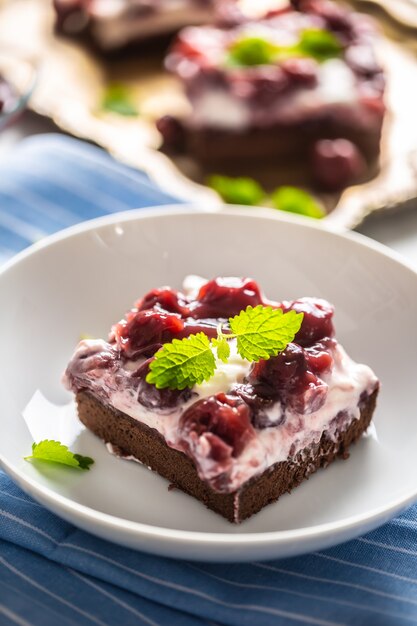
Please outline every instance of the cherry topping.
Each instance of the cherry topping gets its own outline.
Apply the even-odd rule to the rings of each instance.
[[[279,66],[258,66],[260,67],[245,68],[245,71],[238,70],[230,74],[229,79],[232,91],[239,97],[244,98],[250,98],[253,104],[266,106],[276,101],[277,96],[281,94],[289,88],[292,82],[289,75]]]
[[[118,347],[129,358],[137,357],[141,353],[150,356],[164,343],[170,341],[175,337],[179,337],[181,333],[184,329],[185,323],[177,314],[152,310],[139,311],[133,310],[127,314],[125,319],[122,320],[111,329],[113,333]]]
[[[115,366],[118,356],[117,350],[109,344],[102,341],[86,341],[81,342],[70,364],[70,372],[72,376],[82,375],[95,370],[111,369]]]
[[[220,454],[223,460],[225,452],[230,456],[236,457],[240,455],[248,442],[255,434],[250,419],[250,411],[248,405],[239,398],[221,393],[200,400],[187,409],[180,419],[179,429],[186,443],[190,444],[191,440],[203,438],[210,444],[210,458]]]
[[[317,72],[318,64],[314,59],[304,58],[289,58],[281,62],[281,67],[287,76],[291,79],[293,83],[310,87],[314,87],[317,83]]]
[[[302,414],[310,414],[320,409],[323,405],[327,397],[328,389],[328,385],[323,381],[311,372],[306,372],[303,378],[299,380],[298,385],[295,385],[292,391],[286,398],[288,407],[295,412]]]
[[[170,115],[165,115],[156,121],[157,130],[161,133],[163,139],[165,148],[180,151],[184,149],[185,145],[185,130],[182,122],[178,119]]]
[[[336,344],[335,340],[329,338],[305,348],[306,357],[308,365],[308,369],[314,373],[320,375],[329,372],[333,366],[334,361],[331,352],[332,347]]]
[[[281,396],[283,391],[291,392],[294,387],[297,386],[307,370],[307,365],[305,353],[302,347],[294,343],[289,343],[284,351],[276,356],[266,360],[262,360],[252,365],[248,376],[245,381],[253,386],[256,392],[263,397],[276,398]]]
[[[316,411],[323,405],[327,396],[328,386],[312,372],[307,369],[309,364],[306,351],[300,346],[291,342],[284,351],[275,357],[253,364],[245,383],[252,387],[255,394],[254,403],[257,395],[262,399],[272,399],[280,402],[282,407],[288,407],[295,412],[306,414]],[[255,417],[261,419],[254,424],[259,428],[272,425],[265,420],[262,404],[258,399],[257,403]],[[274,425],[281,423],[278,416],[278,421]]]
[[[187,313],[187,303],[184,295],[176,291],[166,287],[155,289],[151,291],[135,304],[137,308],[140,311],[146,310],[154,308],[161,309],[167,312],[176,313],[182,316]]]
[[[228,318],[236,315],[250,305],[254,307],[262,303],[262,298],[258,284],[253,280],[246,278],[237,278],[233,277],[221,278],[220,277],[209,281],[201,287],[197,297],[197,302],[190,304],[190,316],[197,319],[206,318]]]
[[[334,308],[331,304],[324,300],[305,297],[289,303],[283,303],[285,311],[294,310],[305,315],[300,329],[295,338],[295,341],[302,346],[308,346],[326,337],[331,337],[335,334],[332,320],[334,312]]]
[[[344,188],[356,181],[366,172],[366,164],[362,155],[357,146],[347,139],[340,138],[334,140],[326,139],[317,141],[314,145],[312,155],[312,167],[313,175],[317,184],[330,191],[336,191]]]
[[[286,416],[282,406],[271,397],[263,395],[257,392],[263,390],[252,385],[247,383],[245,384],[239,384],[235,385],[231,393],[237,396],[246,402],[251,410],[251,416],[252,422],[255,428],[262,429],[280,425]],[[274,404],[272,412],[267,413],[267,409],[272,409]]]

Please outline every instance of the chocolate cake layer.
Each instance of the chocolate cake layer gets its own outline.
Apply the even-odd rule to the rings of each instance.
[[[160,150],[176,160],[181,170],[181,158],[191,154],[198,160],[202,180],[212,174],[219,174],[235,177],[248,176],[255,179],[267,188],[273,189],[281,185],[310,185],[330,191],[343,189],[347,185],[364,183],[377,174],[379,167],[381,129],[359,132],[348,126],[339,124],[333,120],[326,124],[307,122],[297,128],[292,126],[278,125],[268,128],[246,130],[242,133],[232,132],[220,129],[206,128],[194,129],[187,126],[179,128],[180,122],[175,120],[176,128],[173,134],[174,140],[164,140]],[[343,173],[331,174],[333,182],[324,184],[315,172],[318,168],[315,155],[315,144],[324,139],[347,139],[358,149],[364,165],[359,165],[357,174],[347,173],[347,181],[338,184],[339,178],[345,179]],[[157,125],[161,128],[164,123],[163,118]]]
[[[231,522],[240,522],[248,518],[268,504],[274,502],[284,493],[289,492],[321,467],[325,467],[338,457],[347,458],[350,445],[360,438],[370,424],[375,407],[378,389],[360,402],[360,418],[351,422],[347,429],[336,431],[336,442],[324,432],[319,443],[301,450],[293,459],[275,464],[258,476],[251,479],[234,493],[220,493],[215,491],[199,478],[193,461],[183,453],[168,447],[161,435],[155,430],[108,406],[104,405],[88,392],[79,392],[76,396],[79,418],[86,427],[106,442],[120,449],[125,455],[134,457],[177,487],[201,501],[209,508],[220,514]]]

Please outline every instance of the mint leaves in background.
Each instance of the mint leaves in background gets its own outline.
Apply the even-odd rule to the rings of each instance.
[[[226,54],[226,66],[245,67],[276,64],[287,58],[307,57],[315,59],[318,63],[340,56],[342,52],[342,45],[334,34],[324,29],[314,28],[309,28],[301,31],[298,43],[288,46],[282,46],[267,38],[256,35],[245,35],[232,43]]]
[[[259,204],[266,195],[264,189],[254,179],[247,177],[231,178],[219,175],[212,175],[208,181],[208,185],[218,193],[226,203],[234,204],[253,205]]]
[[[318,202],[308,193],[296,187],[288,186],[283,186],[277,189],[270,195],[272,206],[276,209],[292,213],[298,214],[317,219],[321,219],[325,216],[325,212]]]
[[[318,219],[325,217],[326,212],[317,200],[309,193],[299,188],[291,186],[283,186],[276,189],[270,194],[265,191],[258,182],[253,179],[244,177],[238,178],[234,178],[218,175],[213,175],[208,179],[207,184],[218,193],[226,203],[252,206],[257,205],[261,205],[270,207],[285,211]]]
[[[134,117],[139,115],[139,111],[137,107],[134,103],[134,99],[130,90],[127,86],[119,83],[113,83],[108,86],[103,96],[101,103],[101,110],[118,114],[124,116]]]

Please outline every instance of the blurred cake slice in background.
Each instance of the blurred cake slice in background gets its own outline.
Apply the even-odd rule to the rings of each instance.
[[[374,47],[377,34],[369,18],[328,0],[295,0],[291,2],[276,2],[276,8],[254,18],[237,5],[226,1],[219,9],[217,25],[184,28],[179,34],[166,59],[166,67],[181,80],[191,111],[184,119],[166,116],[156,122],[164,141],[164,149],[171,153],[184,153],[198,160],[206,170],[225,173],[250,172],[255,165],[265,167],[269,164],[292,166],[307,173],[307,178],[318,186],[333,191],[364,179],[376,170],[385,108],[383,97],[385,85],[384,72],[376,57]]]
[[[114,52],[153,38],[173,34],[184,26],[208,23],[213,17],[214,0],[53,0],[56,13],[56,28],[59,33],[69,36],[86,36],[94,46],[103,52]]]

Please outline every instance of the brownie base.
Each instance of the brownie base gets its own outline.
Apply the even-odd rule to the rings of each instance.
[[[215,491],[206,483],[200,479],[192,459],[183,453],[168,447],[163,438],[157,431],[110,407],[104,405],[88,392],[79,392],[76,396],[79,418],[86,427],[106,442],[120,449],[124,455],[131,455],[186,493],[198,499],[209,508],[235,523],[243,521],[297,486],[317,470],[328,465],[338,457],[347,458],[350,445],[360,438],[369,425],[375,408],[378,389],[361,402],[360,418],[354,421],[343,431],[337,432],[336,442],[324,432],[319,443],[306,448],[298,453],[294,459],[277,463],[248,481],[238,490],[232,493],[220,493]]]
[[[206,174],[217,173],[232,176],[255,176],[261,181],[262,171],[268,168],[273,171],[275,184],[288,184],[288,171],[295,171],[302,181],[312,185],[316,183],[312,165],[314,144],[321,139],[347,139],[357,147],[365,162],[366,170],[349,184],[364,182],[373,177],[378,172],[382,122],[371,129],[367,128],[359,129],[339,119],[329,116],[321,116],[296,124],[276,124],[262,128],[251,128],[240,132],[211,128],[193,128],[184,121],[168,116],[157,121],[157,126],[163,136],[161,151],[172,157],[186,156],[195,159]],[[279,174],[283,167],[285,171],[284,180],[280,181]]]

